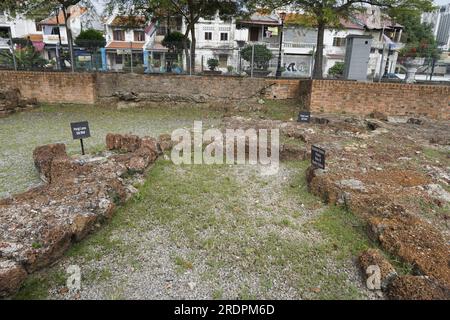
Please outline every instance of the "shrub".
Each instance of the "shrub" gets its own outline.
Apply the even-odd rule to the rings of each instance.
[[[209,69],[212,71],[214,71],[219,65],[219,61],[217,60],[219,59],[211,58],[207,60],[207,64]]]
[[[104,47],[106,43],[106,41],[102,33],[96,30],[92,29],[88,29],[83,31],[77,36],[75,40],[75,44],[80,47],[83,47],[89,50],[95,50],[99,48]]]
[[[337,62],[329,69],[328,73],[333,76],[343,76],[344,70],[344,66],[346,65],[342,62]]]
[[[254,47],[254,64],[256,65],[255,69],[260,69],[265,70],[268,68],[269,62],[273,57],[272,53],[265,45],[261,44],[257,44],[255,45],[248,45],[244,47],[241,51],[241,55],[244,60],[250,63],[252,62],[252,47]]]

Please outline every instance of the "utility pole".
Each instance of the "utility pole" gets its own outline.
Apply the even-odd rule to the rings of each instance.
[[[276,74],[276,78],[279,78],[281,75],[281,59],[282,51],[283,35],[284,21],[286,16],[286,12],[282,12],[278,15],[280,15],[281,23],[280,39],[279,46],[279,51],[277,67]]]

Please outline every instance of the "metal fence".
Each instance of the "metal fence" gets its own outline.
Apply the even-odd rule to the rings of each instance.
[[[191,75],[198,74],[255,77],[310,78],[313,70],[315,45],[311,44],[284,43],[280,54],[279,45],[275,43],[248,43],[240,46],[208,47],[200,47],[196,49],[195,58],[195,69],[189,69],[192,51],[188,50],[179,52],[169,52],[164,48],[149,49],[137,48],[131,43],[122,43],[120,48],[103,47],[98,49],[98,44],[86,42],[84,47],[74,46],[73,70],[81,72],[113,72],[150,74],[155,73],[184,74]],[[71,56],[68,46],[57,43],[40,48],[31,43],[17,43],[12,47],[9,40],[0,38],[0,69],[39,71],[55,71],[68,72],[72,71]],[[437,63],[431,59],[425,59],[424,65],[418,68],[416,79],[419,82],[448,80],[449,66]],[[398,74],[400,67],[398,71],[380,79],[373,79],[373,81],[404,81]]]
[[[222,48],[197,48],[195,55],[195,66],[191,71],[189,67],[191,59],[191,50],[179,52],[169,52],[165,50],[143,50],[143,48],[134,48],[131,42],[129,48],[125,42],[121,48],[97,48],[93,45],[84,47],[74,46],[73,67],[74,71],[94,71],[109,72],[142,73],[209,74],[218,74],[234,76],[263,77],[272,77],[277,75],[284,77],[310,77],[313,63],[312,54],[300,55],[287,54],[283,49],[280,54],[278,46],[256,43],[248,44],[242,47]],[[7,45],[0,46],[0,69],[54,71],[72,71],[71,55],[68,46],[57,44],[38,49],[32,43],[24,45],[17,44],[13,46]]]

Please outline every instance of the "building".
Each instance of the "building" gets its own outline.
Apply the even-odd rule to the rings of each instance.
[[[42,33],[39,29],[38,25],[32,20],[21,17],[13,17],[9,16],[5,13],[0,13],[0,29],[5,31],[1,37],[0,35],[0,50],[10,50],[10,46],[8,43],[9,32],[12,38],[22,38],[29,39],[33,44],[38,51],[41,51],[43,48],[43,40]]]
[[[58,56],[60,55],[60,50],[68,51],[68,41],[67,32],[65,24],[65,19],[62,11],[59,11],[57,15],[53,15],[39,22],[38,27],[42,32],[44,47],[44,58],[51,61],[52,60],[56,61]],[[89,29],[95,29],[102,32],[104,31],[102,17],[98,15],[94,8],[88,8],[78,5],[70,6],[67,13],[68,17],[67,25],[70,29],[73,40],[84,30]]]
[[[132,66],[138,68],[143,68],[144,64],[144,45],[150,41],[149,34],[145,32],[147,22],[144,16],[129,16],[113,15],[106,21],[106,57],[107,69],[110,70],[119,71]]]
[[[438,45],[442,50],[446,51],[450,51],[450,2],[448,5],[442,6],[437,10],[433,12],[423,14],[421,19],[423,23],[429,23],[432,27],[433,33],[436,39]]]

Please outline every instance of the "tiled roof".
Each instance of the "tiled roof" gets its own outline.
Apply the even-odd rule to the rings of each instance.
[[[60,9],[58,16],[58,20],[56,16],[56,15],[45,19],[40,22],[40,24],[47,25],[57,25],[59,19],[59,24],[62,25],[65,23],[63,12]],[[77,6],[73,6],[69,8],[68,14],[69,18],[72,18],[80,16],[86,12],[88,11],[88,9],[84,7]]]
[[[147,48],[148,51],[161,52],[167,52],[168,50],[168,48],[164,47],[162,44],[158,43],[154,43],[153,45]]]
[[[134,42],[118,41],[113,41],[109,43],[106,46],[107,49],[128,49],[132,48],[134,50],[139,50],[143,49],[144,43],[145,42],[138,42],[132,41]]]
[[[274,25],[272,26],[280,25],[279,21],[277,16],[273,15],[265,15],[257,13],[253,13],[249,19],[245,19],[238,21],[239,23],[244,24],[248,24],[269,25]]]
[[[146,20],[145,16],[118,16],[113,19],[113,20],[110,25],[112,26],[119,27],[133,27],[144,28],[146,24]]]

